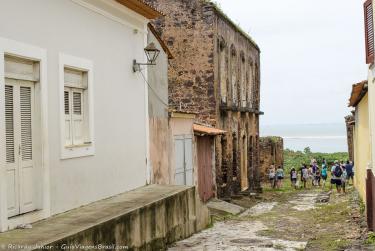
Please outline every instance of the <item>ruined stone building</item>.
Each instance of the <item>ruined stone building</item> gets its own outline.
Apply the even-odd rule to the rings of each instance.
[[[170,62],[168,73],[169,79],[169,101],[170,109],[197,113],[194,123],[224,129],[226,134],[216,136],[213,141],[215,152],[214,164],[213,169],[216,175],[216,196],[223,198],[228,198],[232,195],[248,189],[255,190],[260,189],[259,176],[259,152],[260,78],[260,49],[248,34],[244,32],[227,17],[218,7],[206,0],[144,0],[163,12],[165,15],[152,22],[156,30],[170,50],[174,57]]]
[[[268,171],[270,166],[274,164],[275,167],[282,166],[284,162],[284,155],[283,153],[284,149],[284,145],[283,138],[279,137],[261,137],[260,140],[260,171],[261,175],[260,176],[262,181],[266,181],[268,177]]]
[[[353,161],[354,159],[354,131],[355,119],[354,115],[349,115],[345,117],[345,118],[347,133],[347,140],[348,148],[349,160]]]

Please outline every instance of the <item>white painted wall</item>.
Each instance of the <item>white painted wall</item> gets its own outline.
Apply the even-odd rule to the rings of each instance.
[[[144,61],[145,34],[146,20],[134,13],[123,23],[117,22],[103,15],[88,9],[70,0],[2,0],[0,4],[0,37],[14,40],[46,49],[48,66],[48,118],[50,185],[51,213],[56,214],[98,200],[142,186],[146,184],[146,130],[145,119],[147,111],[145,104],[145,85],[140,74],[132,72],[132,60]],[[59,83],[59,53],[83,58],[92,61],[94,69],[93,76],[95,144],[95,156],[62,160],[60,152],[60,132]],[[134,32],[134,28],[138,28],[138,32]],[[91,1],[99,3],[98,0]]]

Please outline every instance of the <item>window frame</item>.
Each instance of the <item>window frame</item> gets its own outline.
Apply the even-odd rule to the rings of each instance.
[[[76,158],[95,155],[94,125],[93,79],[93,63],[89,60],[60,53],[59,56],[59,88],[60,110],[60,133],[61,159],[67,159]],[[65,124],[66,120],[65,107],[65,92],[67,88],[74,92],[74,90],[80,88],[65,85],[65,81],[64,77],[65,73],[65,69],[71,69],[84,72],[87,78],[87,87],[82,87],[82,110],[84,119],[83,120],[83,130],[85,130],[86,140],[83,144],[71,145],[66,145],[66,131]],[[73,107],[69,107],[71,114],[73,111]],[[72,98],[69,91],[70,100]],[[74,118],[72,114],[70,118]]]

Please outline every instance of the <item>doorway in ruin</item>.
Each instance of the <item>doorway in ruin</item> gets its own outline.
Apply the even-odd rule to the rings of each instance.
[[[241,166],[241,190],[243,191],[247,189],[248,189],[249,185],[248,184],[248,178],[247,161],[248,161],[247,152],[248,147],[247,146],[247,136],[245,135],[243,135],[242,140],[242,148],[240,152]]]
[[[253,183],[253,148],[254,150],[253,141],[253,136],[250,136],[248,154],[248,183],[251,188],[253,188],[252,181]]]

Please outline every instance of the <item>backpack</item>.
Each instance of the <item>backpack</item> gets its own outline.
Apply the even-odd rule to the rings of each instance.
[[[337,177],[338,177],[338,178],[342,176],[343,172],[340,166],[337,165],[334,170],[333,174]]]

